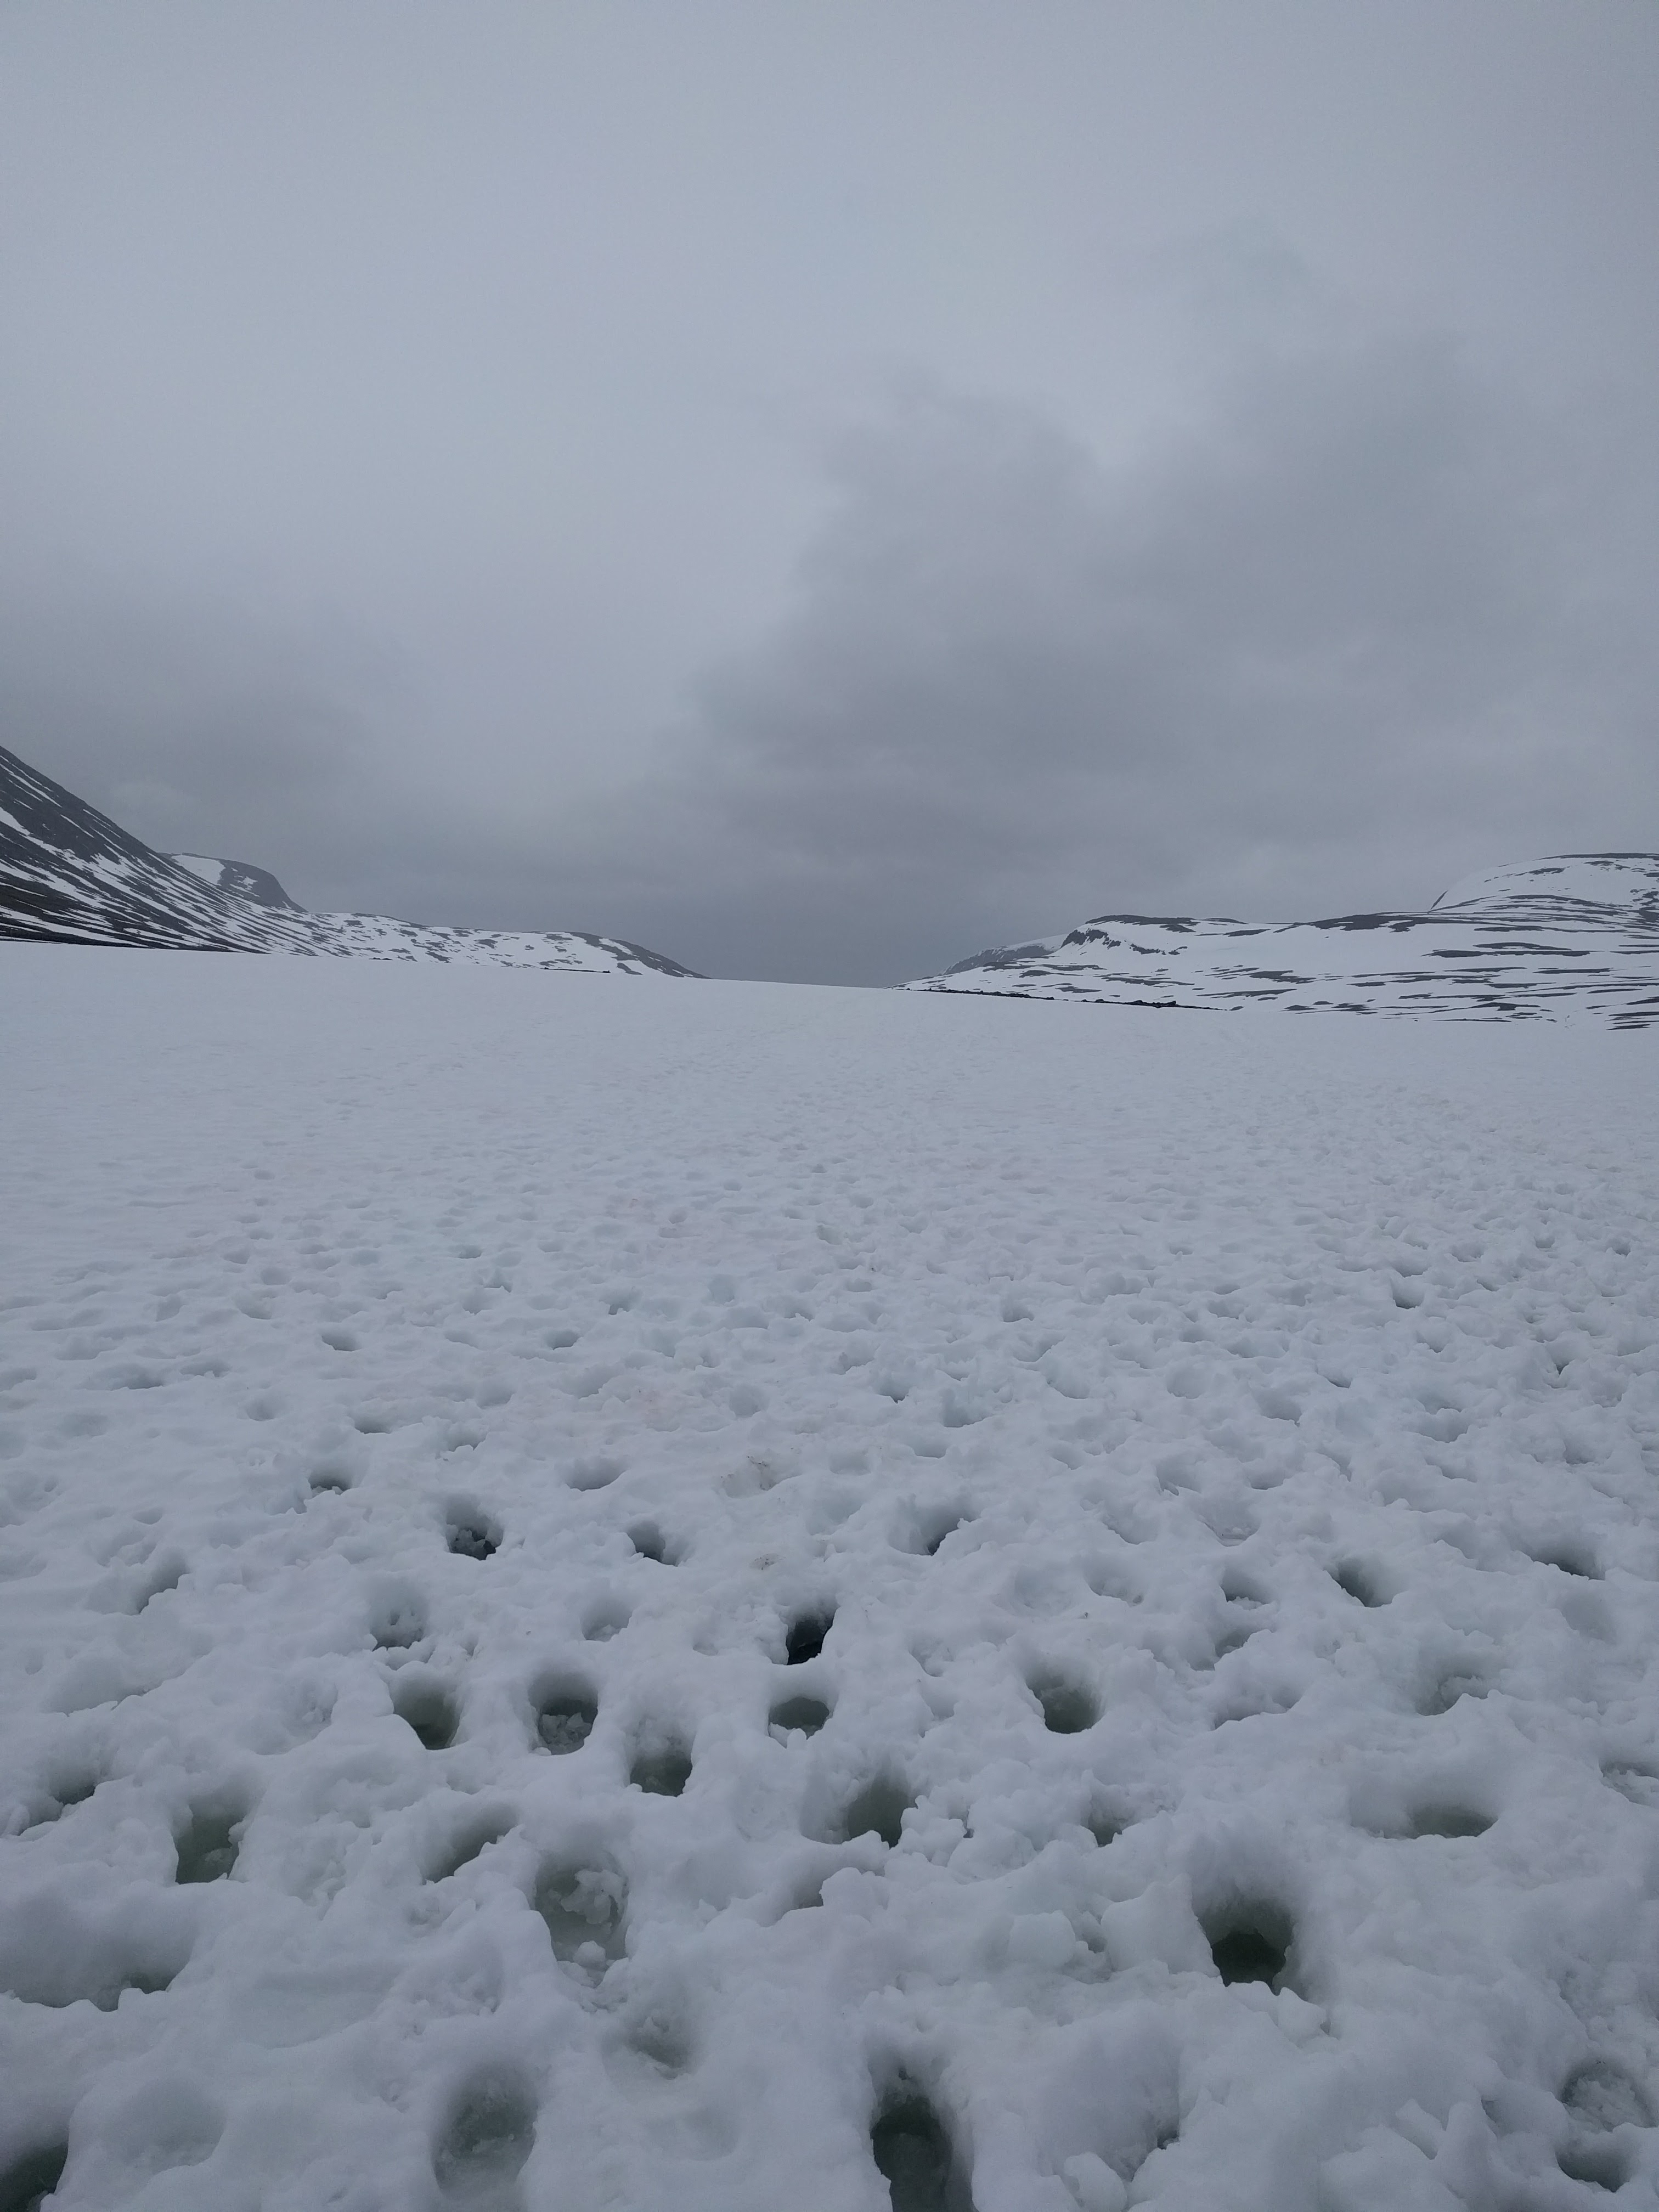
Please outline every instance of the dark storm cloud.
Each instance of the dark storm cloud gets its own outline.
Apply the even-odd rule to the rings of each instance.
[[[398,773],[398,741],[419,679],[383,649],[328,628],[281,632],[246,614],[82,608],[76,624],[12,611],[1,708],[14,743],[155,843],[228,852],[274,868],[302,898],[435,920],[616,931],[714,973],[887,982],[1108,909],[1294,916],[1425,902],[1462,872],[1552,849],[1659,842],[1659,666],[1645,586],[1657,552],[1650,434],[1609,402],[1598,422],[1547,414],[1472,371],[1445,341],[1321,343],[1259,357],[1154,456],[1112,469],[1041,409],[917,386],[830,453],[833,501],[775,626],[701,678],[647,773],[614,793],[506,815],[453,759],[436,787]]]
[[[1458,870],[1562,846],[1656,843],[1648,580],[1656,562],[1659,14],[1639,0],[1554,9],[1468,1],[1060,0],[939,13],[867,0],[815,10],[717,0],[695,9],[320,0],[259,10],[150,0],[98,10],[18,0],[0,10],[0,738],[153,839],[262,862],[306,900],[501,926],[610,929],[724,972],[887,980],[1113,905],[1285,913],[1426,898]]]
[[[1650,482],[1650,454],[1521,404],[1465,368],[1452,346],[1431,341],[1362,343],[1257,363],[1206,422],[1144,465],[1112,472],[1036,410],[937,392],[913,395],[835,453],[838,505],[801,567],[796,605],[769,638],[702,682],[694,717],[657,781],[592,839],[641,928],[691,961],[724,971],[885,981],[1107,908],[1285,915],[1427,901],[1458,872],[1548,849],[1659,837],[1658,665],[1642,584],[1659,538],[1630,485]]]
[[[276,853],[315,896],[331,882],[348,883],[409,831],[394,783],[380,775],[374,738],[404,702],[398,666],[368,641],[328,624],[288,629],[233,603],[136,597],[109,583],[58,576],[16,584],[0,605],[0,739],[160,849],[209,851],[257,860]]]

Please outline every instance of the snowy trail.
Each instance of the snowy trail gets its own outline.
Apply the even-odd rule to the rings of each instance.
[[[1012,1001],[7,944],[0,970],[0,2204],[26,2204],[69,2154],[52,2205],[139,2212],[373,2212],[522,2204],[530,2212],[874,2212],[914,2209],[1521,2212],[1659,2199],[1659,1180],[1655,1038],[1593,1029],[1213,1018]]]

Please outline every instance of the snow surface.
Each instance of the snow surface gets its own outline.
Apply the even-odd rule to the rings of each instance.
[[[1136,1011],[753,985],[599,992],[556,974],[0,945],[0,2203],[50,2203],[126,2212],[882,2211],[993,2211],[1525,2212],[1659,2201],[1659,1269],[1655,1038],[1595,1028],[1192,1021]]]
[[[1630,1029],[1659,1022],[1659,854],[1597,854],[1519,864],[1462,880],[1423,914],[1375,912],[1295,924],[1246,923],[1233,919],[1103,915],[1063,934],[980,953],[908,987],[910,990],[1037,997],[1195,1010],[1267,1007],[1285,1011],[1443,1016],[1482,1021],[1537,1020],[1591,1014]]]

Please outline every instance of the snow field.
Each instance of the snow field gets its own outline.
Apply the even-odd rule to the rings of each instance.
[[[1281,2212],[1516,2212],[1659,2201],[1659,1273],[1654,1043],[1646,1034],[1192,1016],[888,994],[4,945],[0,976],[0,2203],[143,2212],[435,2212],[454,2207],[677,2212],[1111,2212],[1128,2203]]]

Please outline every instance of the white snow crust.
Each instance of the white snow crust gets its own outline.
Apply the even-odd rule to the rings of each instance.
[[[1198,1022],[1138,1010],[741,984],[636,993],[504,969],[0,944],[0,2203],[128,2212],[779,2211],[1540,2212],[1659,2203],[1659,1204],[1654,1038],[1589,1027]]]

